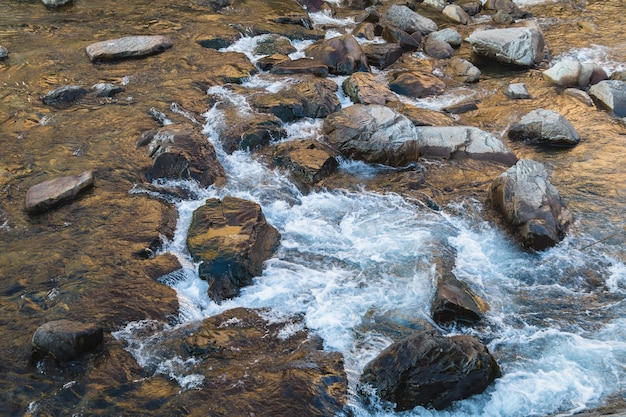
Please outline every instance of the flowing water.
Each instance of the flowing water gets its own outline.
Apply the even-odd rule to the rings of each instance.
[[[204,132],[215,147],[229,178],[226,187],[199,189],[192,184],[174,184],[191,189],[197,198],[175,202],[178,215],[175,233],[162,251],[176,254],[184,268],[159,279],[175,289],[180,305],[178,324],[202,319],[235,307],[268,308],[267,319],[274,320],[303,313],[305,327],[324,338],[324,349],[343,352],[349,381],[349,400],[346,413],[358,416],[530,416],[567,415],[621,400],[626,394],[626,218],[626,127],[605,112],[585,106],[538,83],[537,72],[487,72],[478,85],[459,87],[436,99],[411,101],[420,107],[439,108],[470,97],[481,101],[479,112],[459,116],[459,120],[499,135],[525,112],[541,106],[556,109],[570,119],[585,140],[572,150],[547,151],[509,142],[516,155],[544,162],[553,172],[552,180],[577,219],[566,239],[554,248],[538,253],[523,252],[507,233],[483,219],[483,201],[462,197],[436,211],[404,195],[360,190],[316,190],[305,195],[283,174],[264,165],[247,152],[239,151],[229,155],[221,150],[219,132],[228,122],[217,104],[204,114]],[[482,394],[454,403],[447,411],[436,411],[420,408],[398,414],[382,405],[365,405],[354,389],[364,365],[397,338],[410,334],[420,320],[428,320],[435,281],[434,261],[446,245],[455,249],[455,273],[491,306],[484,321],[473,329],[452,327],[441,330],[447,334],[466,333],[476,335],[489,347],[502,369],[502,376]],[[268,221],[281,232],[281,246],[252,285],[243,289],[240,296],[218,305],[207,298],[207,283],[199,279],[184,243],[192,212],[208,198],[231,195],[259,202]],[[626,39],[620,18],[626,8],[622,0],[580,2],[524,2],[540,20],[555,61],[569,55],[601,64],[609,73],[626,68]],[[157,330],[152,321],[133,321],[113,335],[126,342],[139,364],[174,379],[184,389],[201,388],[202,378],[187,372],[185,363],[155,358],[149,334]],[[287,125],[287,140],[321,137],[320,120],[303,120]],[[525,81],[535,99],[513,105],[497,91],[511,81]],[[386,168],[343,160],[339,170],[366,183]],[[206,92],[220,102],[236,105],[242,112],[250,111],[244,98],[223,87],[212,87]],[[339,34],[353,25],[354,20],[331,18],[321,12],[312,16],[314,24],[337,26],[328,36]],[[261,74],[243,83],[244,87],[264,88],[274,92],[284,87]],[[246,37],[224,51],[242,51],[253,61],[259,58],[250,51],[261,37]],[[593,34],[572,31],[579,21],[591,21],[599,27]],[[0,221],[9,242],[12,225],[10,215]],[[131,188],[135,196],[149,193],[140,185]],[[38,402],[34,396],[28,411],[35,416]],[[301,51],[310,41],[295,44]],[[340,96],[344,108],[350,101]],[[150,82],[138,81],[144,89]]]

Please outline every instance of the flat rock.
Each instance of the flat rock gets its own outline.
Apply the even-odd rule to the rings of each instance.
[[[78,194],[94,185],[94,175],[93,171],[85,171],[79,175],[62,177],[54,179],[32,186],[26,194],[25,201],[25,210],[31,214],[40,213],[67,202],[75,198]]]
[[[66,106],[70,105],[88,93],[88,91],[79,85],[71,85],[67,86],[63,86],[50,91],[42,97],[43,104],[54,106]]]
[[[310,58],[300,58],[295,60],[291,60],[287,58],[287,59],[273,65],[270,71],[271,73],[279,75],[300,74],[311,74],[318,77],[327,77],[329,73],[329,69],[326,64],[318,60]]]
[[[103,329],[93,324],[86,324],[79,322],[67,320],[57,320],[48,322],[40,326],[34,333],[32,338],[33,356],[49,356],[59,361],[70,361],[82,355],[83,353],[94,350],[103,340]]]
[[[366,72],[359,72],[352,75],[344,80],[342,87],[347,96],[355,103],[370,104],[377,104],[384,105],[389,101],[393,101],[397,100],[397,96],[390,90],[386,84],[377,80],[376,75]]]
[[[117,60],[127,58],[136,58],[160,53],[172,47],[173,43],[170,38],[164,36],[156,35],[154,36],[131,36],[94,43],[86,47],[86,52],[91,62],[102,61]]]
[[[511,99],[531,99],[532,97],[528,91],[525,83],[513,83],[508,85],[504,92],[505,96]]]
[[[276,146],[272,154],[272,158],[275,165],[288,169],[297,179],[307,185],[314,185],[333,173],[339,165],[337,160],[339,153],[330,147],[317,140],[311,139],[304,140],[288,141]]]
[[[454,125],[454,120],[448,115],[442,112],[414,106],[414,105],[403,103],[399,101],[387,102],[387,106],[407,117],[415,126],[450,126]]]
[[[571,147],[577,145],[580,141],[580,137],[572,124],[563,116],[555,111],[543,109],[536,109],[523,116],[519,122],[511,126],[508,133],[508,137],[512,140],[520,141],[523,140],[531,144],[540,145],[560,146]]]

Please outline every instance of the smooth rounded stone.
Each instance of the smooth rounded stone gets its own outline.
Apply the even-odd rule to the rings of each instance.
[[[576,99],[582,103],[590,107],[595,106],[592,99],[587,92],[584,91],[577,88],[565,88],[562,94],[568,96],[572,97]]]
[[[525,83],[510,83],[506,88],[504,92],[505,96],[511,99],[532,99],[532,97],[528,91]]]
[[[338,152],[317,140],[311,139],[305,140],[294,140],[285,142],[277,145],[272,155],[272,159],[276,165],[287,169],[299,180],[306,184],[311,186],[318,183],[332,174],[337,168],[339,164],[337,158],[340,156]]]
[[[271,34],[257,41],[257,43],[254,49],[254,55],[268,55],[277,54],[288,55],[298,50],[294,47],[289,39],[283,36]]]
[[[387,106],[399,113],[405,116],[416,126],[450,126],[454,125],[454,120],[448,115],[442,112],[418,107],[410,104],[406,104],[400,101],[387,102]]]
[[[91,62],[117,60],[127,58],[136,58],[160,53],[172,47],[173,43],[169,37],[156,35],[154,36],[132,36],[98,42],[91,44],[86,47],[86,52]]]
[[[448,64],[448,67],[453,76],[463,82],[469,83],[473,83],[479,81],[481,75],[481,71],[474,65],[471,62],[461,58],[453,57]]]
[[[394,43],[399,45],[402,50],[406,52],[410,51],[414,51],[419,49],[421,42],[422,36],[420,32],[415,32],[414,35],[408,33],[400,29],[393,27],[385,26],[382,31],[381,35],[384,40],[390,43]]]
[[[451,46],[455,48],[461,46],[463,40],[460,34],[455,30],[451,28],[446,28],[441,30],[434,32],[428,35],[428,38],[436,39],[447,43]]]
[[[359,381],[359,391],[363,393],[368,391],[366,385],[372,386],[382,400],[395,404],[395,411],[411,410],[418,405],[439,410],[445,409],[454,402],[482,392],[500,375],[500,368],[486,346],[473,336],[461,335],[446,337],[435,331],[421,330],[410,336],[392,344],[365,366]]]
[[[425,6],[428,6],[433,8],[441,12],[446,6],[447,4],[445,0],[425,0],[421,3]]]
[[[393,79],[389,84],[389,88],[396,93],[412,97],[419,98],[427,96],[438,95],[444,92],[446,87],[445,83],[435,76],[431,74],[419,71],[403,71],[394,74]]]
[[[92,351],[103,341],[103,331],[102,327],[92,324],[86,324],[79,322],[67,320],[57,320],[48,322],[37,328],[33,335],[32,340],[33,355],[41,357],[49,356],[59,361],[70,361],[77,358],[87,352]]]
[[[513,229],[515,234],[524,247],[536,250],[543,250],[555,245],[565,237],[567,230],[573,219],[572,215],[562,201],[556,188],[550,183],[548,173],[542,164],[532,160],[522,159],[497,178],[490,187],[490,198],[493,206],[503,217]]]
[[[508,132],[508,136],[511,140],[518,141],[525,141],[531,144],[538,145],[544,145],[568,147],[572,147],[576,145],[580,142],[580,137],[572,124],[563,116],[555,111],[543,109],[536,109],[523,116],[519,122],[511,126]]]
[[[470,159],[495,161],[510,167],[517,162],[517,157],[496,137],[478,128],[469,126],[423,126],[415,128],[421,156],[426,158],[461,159],[469,158]]]
[[[71,0],[42,0],[43,5],[44,4],[48,7],[59,7],[69,3],[73,1]]]
[[[199,262],[199,277],[209,283],[208,294],[210,298],[219,303],[239,294],[241,288],[251,284],[253,277],[261,275],[264,262],[271,257],[278,246],[280,238],[279,232],[272,226],[268,224],[260,206],[254,202],[234,197],[228,196],[222,200],[215,198],[208,199],[204,205],[194,211],[187,235],[187,247],[194,262]]]
[[[466,1],[463,1],[458,3],[468,15],[472,16],[476,15],[482,11],[483,5],[481,1],[479,0],[470,0]]]
[[[369,70],[366,56],[354,36],[350,34],[346,34],[338,37],[319,41],[315,43],[305,50],[305,54],[309,57],[313,58],[321,62],[327,66],[331,74],[340,75],[349,75],[358,71],[367,71]]]
[[[379,163],[392,166],[403,166],[418,160],[419,156],[415,126],[409,119],[385,106],[377,105],[355,104],[330,115],[324,120],[323,131],[329,144],[339,151],[344,157],[372,163]]]
[[[291,60],[288,58],[279,62],[272,66],[270,70],[272,74],[282,75],[299,74],[311,74],[317,77],[327,77],[329,73],[329,69],[326,64],[318,60],[310,58],[302,58]]]
[[[438,279],[436,291],[432,303],[432,316],[434,321],[440,324],[446,324],[457,323],[465,325],[470,325],[482,319],[485,313],[489,308],[486,302],[469,288],[469,286],[452,275],[447,275]]]
[[[46,181],[30,187],[26,194],[25,201],[25,209],[27,213],[34,214],[44,212],[52,208],[70,201],[74,199],[78,194],[94,185],[94,174],[92,170],[82,172],[80,175],[62,177]]]
[[[77,100],[81,98],[89,92],[80,85],[68,85],[70,86],[65,86],[52,90],[43,96],[42,100],[44,104],[54,106],[63,106],[70,105]]]
[[[389,101],[393,101],[397,100],[397,96],[390,90],[386,84],[380,82],[373,73],[359,72],[347,77],[342,84],[343,91],[351,99],[353,103],[374,104],[384,105]]]
[[[367,63],[380,69],[385,69],[397,61],[402,55],[403,51],[400,45],[393,43],[370,43],[362,46],[363,52],[367,58]]]
[[[455,52],[452,46],[446,42],[433,38],[428,37],[424,45],[424,52],[431,57],[439,59],[444,59],[451,58]]]
[[[472,51],[478,56],[494,60],[501,63],[514,65],[522,67],[533,67],[540,63],[543,59],[545,42],[543,34],[537,27],[521,27],[511,28],[478,30],[472,33],[466,40],[472,45]]]
[[[8,51],[4,46],[0,45],[0,61],[3,60],[5,60],[8,56]]]
[[[415,12],[406,6],[402,5],[392,5],[381,15],[381,24],[396,27],[406,32],[411,33],[418,31],[424,35],[425,35],[438,30],[438,26],[434,21]]]
[[[458,5],[454,4],[449,4],[442,10],[442,14],[448,18],[452,22],[464,25],[467,25],[472,22],[472,18]]]
[[[352,33],[355,37],[369,40],[373,40],[375,37],[375,32],[376,24],[369,22],[362,22],[355,27],[352,31]]]
[[[502,10],[499,10],[493,15],[492,20],[493,22],[500,25],[510,25],[514,23],[514,18],[508,13]]]
[[[515,19],[522,19],[530,17],[530,13],[522,10],[517,6],[513,0],[487,0],[482,7],[486,10],[492,10],[505,12]]]
[[[626,117],[626,82],[618,80],[604,80],[590,87],[588,91],[590,96],[596,100],[607,109],[613,112],[616,117]]]
[[[113,84],[107,83],[99,83],[92,86],[92,87],[95,92],[97,97],[112,97],[117,94],[125,90],[121,87]]]

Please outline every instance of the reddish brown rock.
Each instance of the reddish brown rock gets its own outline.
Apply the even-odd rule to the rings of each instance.
[[[76,197],[80,192],[93,186],[94,184],[94,175],[93,171],[86,171],[78,175],[58,178],[43,182],[32,187],[27,192],[25,200],[25,210],[29,213],[33,214],[40,213],[67,202]]]

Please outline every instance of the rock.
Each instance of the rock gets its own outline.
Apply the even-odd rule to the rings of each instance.
[[[504,92],[505,96],[511,99],[531,99],[532,97],[528,91],[526,85],[523,83],[513,83],[509,84]]]
[[[43,212],[72,200],[80,193],[94,185],[94,175],[93,171],[85,171],[79,175],[62,177],[46,181],[30,187],[25,198],[25,210],[30,214],[35,214]]]
[[[373,40],[375,37],[375,24],[370,22],[362,22],[353,29],[352,34],[357,38],[361,38],[369,40]]]
[[[500,374],[499,367],[487,348],[475,336],[461,335],[445,337],[434,331],[418,331],[414,335],[393,344],[380,353],[376,358],[366,365],[359,381],[361,386],[367,384],[372,386],[383,400],[394,403],[396,411],[409,410],[417,406],[431,407],[440,410],[446,408],[454,401],[464,399],[484,391]]]
[[[257,60],[256,65],[260,70],[265,71],[271,71],[273,68],[282,64],[288,65],[292,60],[288,56],[279,54],[267,55],[269,56],[262,57]],[[326,74],[321,76],[327,76],[328,70],[326,66],[322,64],[320,68],[323,67],[323,72],[317,72],[320,74]],[[307,70],[307,67],[301,68],[296,67],[295,71],[299,71],[304,72]],[[292,69],[286,68],[284,73],[291,73]],[[280,74],[281,69],[276,69],[277,73]],[[314,71],[310,73],[316,74],[316,72]]]
[[[309,29],[313,27],[312,23],[307,12],[292,12],[272,20],[275,22],[280,24],[293,25],[298,25],[303,27]]]
[[[463,1],[458,3],[468,15],[472,16],[476,15],[482,11],[482,2],[479,0],[469,0],[467,1]]]
[[[545,43],[543,35],[540,30],[534,27],[517,27],[514,28],[478,30],[472,33],[466,40],[472,45],[472,51],[479,56],[490,59],[493,59],[501,63],[514,65],[522,67],[534,67],[542,61],[544,54],[544,47]]]
[[[292,45],[290,40],[283,36],[271,34],[263,38],[258,41],[254,50],[254,55],[268,55],[277,54],[288,55],[298,50]]]
[[[362,49],[367,58],[368,63],[380,69],[384,69],[396,62],[402,55],[403,51],[400,45],[391,43],[370,43],[362,46]]]
[[[419,147],[421,156],[427,158],[462,159],[468,158],[479,160],[488,160],[498,162],[508,166],[514,165],[517,160],[516,156],[506,148],[500,140],[492,135],[478,128],[469,126],[425,126],[416,128]]]
[[[301,74],[311,74],[318,77],[326,77],[329,73],[329,69],[327,65],[315,59],[309,58],[302,58],[294,60],[286,60],[273,66],[270,72],[278,75]]]
[[[193,180],[203,187],[207,187],[212,184],[221,185],[225,184],[226,174],[218,160],[213,146],[199,130],[192,126],[183,126],[170,124],[160,129],[149,140],[149,154],[153,159],[153,164],[147,171],[147,177],[150,181],[159,179],[176,180]]]
[[[405,116],[416,126],[451,126],[454,124],[454,120],[449,116],[441,112],[422,108],[400,102],[401,101],[387,102],[387,106],[399,113]]]
[[[52,90],[42,97],[43,104],[54,106],[65,106],[70,105],[87,94],[87,90],[78,85],[68,85],[70,86],[65,86]]]
[[[468,83],[473,83],[479,81],[481,75],[481,71],[475,66],[470,62],[464,59],[453,57],[449,62],[448,67],[453,76],[460,81]]]
[[[393,79],[389,84],[389,88],[396,93],[412,97],[419,98],[427,96],[438,95],[444,92],[446,87],[445,83],[432,74],[419,71],[402,71],[394,74]]]
[[[460,34],[455,30],[450,28],[446,28],[435,32],[433,32],[427,36],[430,38],[435,39],[448,43],[451,47],[459,47],[462,43],[462,38]]]
[[[48,7],[59,7],[69,3],[73,1],[71,0],[42,0],[43,5],[44,4]]]
[[[603,106],[607,109],[613,112],[616,117],[626,117],[626,81],[616,80],[605,80],[607,81],[602,81],[590,87],[589,91],[589,95],[599,102]]]
[[[440,13],[446,6],[446,1],[444,0],[423,0],[423,5],[431,7],[439,11]]]
[[[5,60],[8,56],[8,51],[4,46],[0,45],[0,61]]]
[[[461,114],[466,113],[472,111],[478,110],[478,102],[475,100],[470,100],[468,101],[464,101],[447,106],[442,109],[444,111],[448,113],[455,114]]]
[[[342,75],[348,75],[358,71],[368,71],[368,66],[367,59],[356,39],[350,34],[346,34],[338,37],[319,41],[310,46],[305,52],[307,56],[317,59],[328,67],[331,74]]]
[[[284,138],[287,134],[280,119],[272,114],[262,114],[254,113],[246,115],[238,115],[241,117],[228,117],[229,123],[220,133],[220,139],[224,151],[230,154],[237,150],[243,150],[252,151],[267,145],[274,141]]]
[[[515,4],[513,0],[487,0],[482,7],[486,10],[492,10],[505,12],[513,18],[518,19],[524,19],[531,16],[528,12],[522,10]]]
[[[472,22],[472,18],[463,10],[463,8],[458,5],[454,4],[449,4],[442,10],[442,14],[447,17],[450,21],[464,25],[467,25]]]
[[[221,52],[210,49],[203,49],[202,59],[206,62],[201,62],[199,66],[202,69],[201,76],[207,77],[206,85],[211,86],[218,84],[228,84],[226,83],[240,84],[258,72],[258,70],[245,54],[237,52]]]
[[[253,277],[261,275],[264,262],[272,256],[279,243],[279,232],[272,226],[267,223],[260,206],[256,203],[238,198],[228,196],[221,200],[212,198],[194,212],[187,236],[187,247],[194,261],[200,263],[198,276],[209,283],[208,296],[219,303],[239,294],[240,288],[251,284]]]
[[[617,72],[613,72],[608,79],[613,80],[626,81],[626,71],[615,71]]]
[[[103,329],[96,325],[67,320],[57,320],[48,322],[38,327],[34,333],[32,339],[33,355],[36,357],[42,357],[49,356],[59,361],[70,361],[77,358],[87,352],[94,350],[103,341]]]
[[[514,18],[508,13],[502,10],[499,10],[493,15],[492,20],[493,22],[500,25],[510,25],[514,23]]]
[[[413,51],[419,49],[422,38],[421,32],[415,32],[415,36],[397,28],[385,26],[382,31],[381,35],[383,39],[389,43],[394,43],[399,45],[402,51],[406,52]],[[374,64],[371,61],[370,64]]]
[[[580,137],[571,123],[564,117],[556,111],[541,109],[537,109],[523,116],[520,122],[511,126],[508,132],[508,136],[511,140],[518,141],[524,140],[531,144],[538,145],[560,146],[571,147],[577,145],[580,141]]]
[[[158,36],[132,36],[115,39],[94,43],[86,47],[86,52],[91,62],[117,60],[127,58],[137,58],[160,53],[172,47],[173,43],[169,37]]]
[[[402,166],[418,160],[419,155],[415,128],[409,119],[385,106],[375,105],[356,104],[329,115],[324,121],[323,130],[327,138],[328,143],[339,151],[344,157],[374,163],[379,163],[394,166]]]
[[[574,98],[586,105],[590,107],[595,106],[592,99],[587,92],[584,91],[577,88],[567,88],[563,90],[563,94]]]
[[[451,45],[446,42],[433,38],[429,36],[426,41],[424,45],[424,52],[428,55],[434,58],[441,59],[446,59],[454,56],[454,50]]]
[[[495,180],[490,187],[490,198],[494,208],[499,212],[512,228],[524,247],[536,250],[543,250],[555,245],[563,239],[573,219],[571,214],[562,201],[557,190],[549,181],[547,172],[542,164],[531,160],[522,159]]]
[[[466,325],[470,325],[480,320],[488,309],[487,304],[464,283],[450,274],[440,278],[437,283],[437,287],[432,304],[432,316],[435,322],[442,324],[446,324],[457,323]]]
[[[579,80],[582,69],[582,65],[578,60],[571,58],[565,59],[559,62],[550,68],[542,72],[543,78],[552,83],[562,87],[576,87],[580,85]]]
[[[93,89],[96,93],[96,97],[113,97],[114,95],[124,91],[122,87],[112,84],[108,83],[100,83],[93,85]]]
[[[328,146],[314,139],[289,141],[279,144],[275,149],[272,156],[273,162],[278,166],[283,167],[291,171],[296,178],[305,184],[310,186],[316,184],[333,173],[339,165],[337,159],[340,154]]]
[[[384,25],[396,27],[406,32],[411,33],[418,31],[424,35],[425,35],[438,30],[437,24],[432,20],[417,13],[406,6],[393,4],[381,15],[381,25],[386,26]]]
[[[306,10],[310,12],[315,12],[319,11],[322,7],[325,1],[321,0],[298,0],[298,3]]]
[[[237,41],[239,35],[234,34],[230,36],[211,35],[197,41],[201,46],[205,48],[218,50],[223,48],[227,48]]]
[[[353,103],[372,104],[377,104],[384,105],[389,101],[393,101],[398,100],[396,96],[385,84],[378,81],[375,75],[371,73],[362,72],[358,72],[345,79],[342,85],[343,90],[347,96],[351,99]]]

